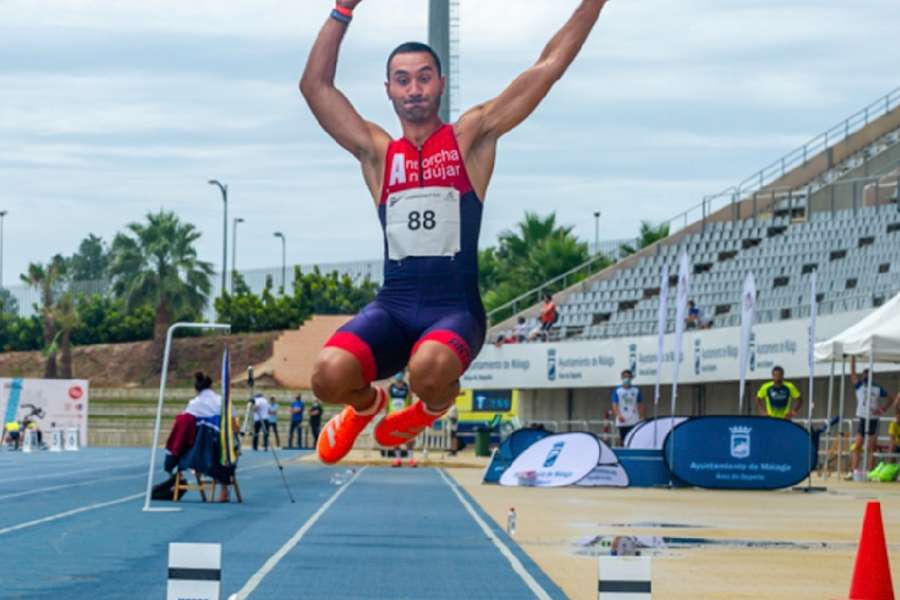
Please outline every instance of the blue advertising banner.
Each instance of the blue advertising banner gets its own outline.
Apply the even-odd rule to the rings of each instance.
[[[673,475],[689,485],[713,489],[744,489],[765,490],[785,488],[798,484],[808,476],[813,445],[808,432],[800,426],[787,420],[762,417],[709,416],[691,419],[677,426],[666,439],[664,453],[666,463]]]

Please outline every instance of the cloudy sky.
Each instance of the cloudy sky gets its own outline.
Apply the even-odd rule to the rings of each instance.
[[[279,265],[280,247],[271,232],[282,229],[288,236],[288,261],[299,263],[377,259],[381,248],[376,217],[353,160],[323,134],[297,93],[296,83],[312,40],[332,5],[328,0],[141,0],[0,0],[0,209],[6,209],[4,281],[12,283],[29,262],[73,251],[88,232],[110,240],[124,225],[162,207],[173,211],[202,229],[201,256],[220,267],[223,217],[218,192],[205,182],[214,177],[230,184],[231,215],[246,218],[238,239],[238,268]],[[633,235],[641,219],[662,220],[737,182],[897,86],[900,45],[896,43],[896,0],[612,0],[578,61],[530,121],[503,140],[488,200],[482,242],[486,246],[527,211],[555,212],[585,240],[593,240],[593,211],[602,210],[601,239]],[[543,45],[577,5],[577,0],[461,0],[461,107],[493,97],[538,55]],[[397,43],[426,36],[427,0],[364,0],[342,52],[338,83],[365,116],[400,132],[382,89],[384,58]]]

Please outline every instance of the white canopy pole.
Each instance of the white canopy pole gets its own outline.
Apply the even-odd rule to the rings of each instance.
[[[146,512],[160,512],[179,511],[179,508],[169,507],[163,508],[159,507],[155,508],[150,507],[153,477],[155,469],[157,451],[159,444],[159,437],[167,376],[172,337],[175,330],[180,329],[225,330],[230,330],[231,326],[227,324],[207,323],[177,323],[170,326],[167,332],[161,374],[158,404],[155,422],[153,440],[150,450],[150,457],[144,506],[142,510]]]
[[[833,437],[831,431],[832,409],[834,391],[835,361],[832,359],[830,367],[830,371],[828,383],[828,399],[826,423],[826,433],[825,437],[826,445],[826,468],[827,466],[827,451],[830,447],[831,441]],[[826,477],[829,473],[825,473]]]
[[[867,478],[867,474],[869,469],[868,464],[869,451],[868,432],[869,421],[872,415],[872,391],[874,372],[873,374],[874,362],[874,344],[870,351],[867,383],[866,390],[866,417],[864,418],[863,429],[864,458],[863,465],[863,472]],[[877,436],[878,429],[876,425],[876,430],[875,435]]]
[[[838,472],[839,478],[842,474],[843,460],[843,434],[846,388],[846,359],[842,354],[842,362],[840,386],[839,401],[839,426],[838,431],[839,441],[838,464]],[[852,426],[851,431],[852,434]]]

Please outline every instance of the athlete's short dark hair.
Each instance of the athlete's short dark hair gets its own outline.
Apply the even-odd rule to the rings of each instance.
[[[772,371],[773,375],[775,372],[779,372],[783,375],[785,371],[784,371],[783,367],[777,365],[773,367]]]
[[[393,58],[398,54],[417,53],[427,53],[431,55],[434,60],[437,67],[438,76],[442,76],[442,66],[441,61],[438,55],[429,45],[419,42],[406,42],[394,49],[388,57],[386,68],[387,78],[390,79],[390,65]]]

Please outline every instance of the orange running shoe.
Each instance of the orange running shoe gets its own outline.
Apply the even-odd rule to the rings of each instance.
[[[424,403],[420,400],[400,411],[392,412],[383,418],[375,427],[374,435],[377,442],[384,447],[396,447],[409,442],[437,420],[442,414],[433,414],[428,411]]]
[[[319,436],[317,446],[318,457],[324,464],[335,464],[347,455],[352,448],[357,437],[365,428],[386,406],[387,398],[385,390],[376,387],[375,406],[361,414],[356,411],[353,407],[348,405],[337,415],[328,421]]]

